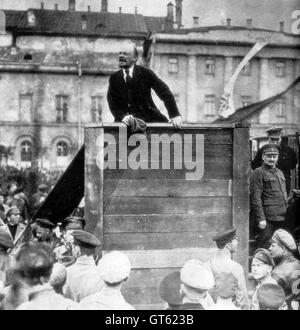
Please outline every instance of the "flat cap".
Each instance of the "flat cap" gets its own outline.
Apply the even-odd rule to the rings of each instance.
[[[270,137],[277,137],[279,138],[283,130],[283,128],[281,127],[272,127],[270,128],[265,131],[268,135]]]
[[[215,285],[215,290],[218,295],[222,298],[226,299],[234,296],[235,295],[237,286],[238,286],[237,279],[232,273],[221,273],[216,276]]]
[[[80,230],[74,230],[72,233],[72,235],[78,244],[87,248],[95,248],[101,244],[97,237],[90,233],[86,231]]]
[[[274,242],[281,246],[282,246],[289,250],[293,252],[297,250],[297,246],[295,241],[292,235],[286,231],[282,229],[279,229],[275,231],[271,239],[271,242]]]
[[[269,309],[273,309],[273,310],[277,309],[281,306],[282,306],[285,300],[285,295],[284,291],[281,286],[280,286],[276,284],[263,284],[258,288],[257,295],[258,303],[260,307],[260,308]]]
[[[182,299],[179,292],[180,292],[180,273],[178,270],[177,272],[173,272],[169,274],[164,277],[160,284],[159,290],[159,294],[162,299],[170,305],[179,305],[182,303]]]
[[[113,251],[106,254],[99,260],[97,267],[99,271],[100,277],[106,282],[110,284],[116,284],[128,278],[130,274],[131,270],[131,263],[128,257],[125,253],[117,251]]]
[[[85,226],[85,222],[86,223],[84,218],[79,216],[72,216],[68,217],[63,221],[61,225],[63,229],[68,230],[83,230]]]
[[[12,215],[13,214],[20,214],[20,213],[19,209],[15,206],[11,207],[6,211],[6,217],[8,217]]]
[[[280,146],[276,144],[267,144],[262,147],[262,151],[263,155],[266,154],[279,154],[280,150]]]
[[[0,246],[6,248],[4,249],[8,249],[12,247],[13,247],[14,244],[11,236],[4,228],[0,227]]]
[[[36,220],[36,224],[41,227],[44,228],[53,229],[55,228],[55,224],[54,224],[50,221],[47,219],[41,218],[37,218]]]
[[[191,259],[185,263],[183,267],[180,272],[180,279],[182,283],[192,288],[201,290],[206,291],[212,289],[214,285],[214,277],[212,273],[204,263],[199,260],[195,259]]]
[[[254,258],[260,260],[260,261],[273,267],[274,267],[275,264],[271,254],[269,250],[262,248],[258,248],[254,253],[253,259]]]
[[[211,239],[217,243],[222,244],[226,244],[232,241],[236,236],[236,229],[234,228],[232,228],[218,233]]]

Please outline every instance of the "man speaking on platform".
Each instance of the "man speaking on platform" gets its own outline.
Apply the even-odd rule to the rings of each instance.
[[[132,126],[132,122],[136,119],[146,122],[168,122],[168,119],[158,110],[151,97],[151,89],[153,89],[158,96],[164,103],[169,115],[169,120],[175,128],[180,128],[182,124],[182,118],[177,107],[175,99],[168,86],[152,71],[146,68],[136,64],[138,57],[138,52],[135,44],[128,44],[123,46],[119,54],[119,70],[110,76],[107,97],[110,110],[114,117],[116,122],[122,122],[128,126]]]

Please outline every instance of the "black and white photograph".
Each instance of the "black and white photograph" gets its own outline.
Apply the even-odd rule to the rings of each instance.
[[[104,310],[102,324],[137,327],[163,325],[191,326],[201,320],[196,310],[300,310],[300,0],[0,0],[0,310]]]

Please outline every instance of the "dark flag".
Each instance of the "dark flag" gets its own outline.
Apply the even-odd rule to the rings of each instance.
[[[84,196],[84,145],[81,148],[49,194],[35,215],[33,219],[34,220],[38,218],[45,218],[56,224],[56,223],[60,222],[72,213],[78,205]]]

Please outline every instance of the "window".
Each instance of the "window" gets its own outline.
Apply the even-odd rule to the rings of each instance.
[[[204,108],[204,112],[205,116],[215,116],[216,114],[216,109],[215,96],[213,95],[206,95],[205,98]]]
[[[87,16],[86,15],[82,15],[82,30],[87,30]]]
[[[101,122],[102,120],[102,96],[92,96],[91,99],[91,116],[92,122]]]
[[[19,120],[22,121],[31,122],[32,120],[33,101],[33,95],[30,93],[26,93],[24,94],[19,94]]]
[[[285,99],[283,98],[279,99],[275,104],[275,109],[276,117],[286,117],[286,108]]]
[[[69,147],[67,143],[63,141],[59,141],[56,145],[56,156],[57,156],[56,160],[57,166],[62,167],[63,167],[67,166],[68,162],[69,151]]]
[[[241,75],[246,76],[250,76],[251,74],[251,62],[247,62],[246,64],[241,71]]]
[[[250,96],[241,96],[241,107],[245,107],[251,104],[252,102],[252,97]]]
[[[68,146],[69,145],[65,142],[62,141],[57,143],[57,147],[56,152],[57,150],[57,156],[60,157],[67,157],[69,153]]]
[[[276,62],[276,64],[275,73],[276,77],[285,77],[286,73],[285,70],[286,72],[286,67],[285,62],[279,61],[281,62]]]
[[[168,63],[168,72],[171,74],[177,74],[178,72],[178,58],[176,57],[170,57]]]
[[[205,74],[215,75],[213,74],[215,74],[215,60],[213,59],[207,59],[205,63]]]
[[[21,143],[21,158],[21,162],[31,162],[32,158],[32,146],[31,142],[27,141],[25,141]]]
[[[56,98],[56,107],[57,115],[56,120],[58,123],[67,122],[67,118],[68,106],[69,99],[68,96],[64,95],[57,95]]]

